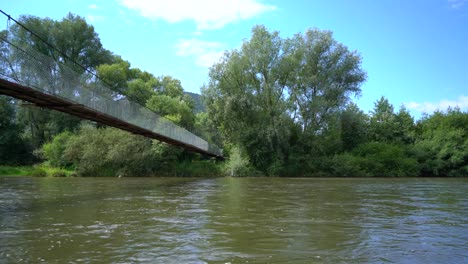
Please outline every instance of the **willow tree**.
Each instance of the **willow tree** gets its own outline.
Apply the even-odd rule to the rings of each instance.
[[[311,29],[302,34],[297,34],[293,38],[288,40],[290,46],[290,55],[293,67],[288,79],[288,84],[290,99],[292,103],[293,116],[296,123],[300,124],[303,131],[308,132],[315,133],[326,128],[331,115],[342,109],[348,101],[351,95],[360,93],[360,87],[366,78],[366,74],[361,68],[361,58],[356,51],[350,51],[347,47],[333,39],[332,32],[315,29]]]
[[[284,54],[284,40],[279,37],[279,32],[270,32],[263,26],[253,27],[251,40],[244,42],[240,50],[234,50],[225,53],[220,62],[211,67],[209,74],[209,82],[202,90],[206,99],[207,109],[210,116],[219,126],[222,134],[227,142],[236,144],[245,149],[254,165],[260,169],[274,174],[281,165],[288,148],[287,144],[289,136],[290,119],[288,115],[287,88],[286,84],[291,71]]]
[[[221,130],[224,139],[245,149],[255,167],[272,175],[279,174],[296,146],[303,146],[301,141],[321,133],[327,129],[330,116],[345,107],[350,95],[359,93],[361,85],[366,78],[366,74],[361,68],[361,59],[357,52],[352,52],[332,38],[331,32],[314,29],[287,39],[280,38],[279,32],[270,32],[263,26],[257,26],[252,29],[252,37],[245,41],[240,49],[226,52],[220,61],[210,68],[208,83],[202,90],[206,99],[208,113]]]

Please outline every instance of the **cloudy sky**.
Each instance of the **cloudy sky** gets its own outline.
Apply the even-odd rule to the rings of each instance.
[[[251,28],[257,24],[265,24],[270,30],[279,30],[282,37],[287,37],[314,27],[333,31],[336,39],[353,50],[357,50],[363,58],[363,67],[368,73],[368,79],[362,88],[362,95],[355,100],[364,111],[371,110],[374,102],[382,96],[386,97],[397,107],[404,104],[417,118],[423,112],[430,113],[437,109],[445,109],[449,106],[458,106],[468,112],[468,0],[354,0],[329,0],[325,1],[311,0],[300,1],[296,0],[171,0],[17,0],[0,3],[0,9],[16,18],[23,14],[60,19],[70,12],[81,15],[94,26],[106,48],[121,56],[134,66],[157,75],[170,75],[181,80],[185,90],[196,92],[207,80],[208,68],[217,61],[224,51],[239,48],[243,40],[249,39]],[[7,20],[3,16],[5,28]]]

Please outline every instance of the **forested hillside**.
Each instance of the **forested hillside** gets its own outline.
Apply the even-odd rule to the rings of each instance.
[[[361,87],[367,78],[360,54],[335,40],[331,32],[313,28],[289,38],[282,38],[279,32],[269,30],[262,26],[254,26],[249,40],[245,40],[240,48],[226,52],[220,61],[210,68],[207,84],[202,87],[202,95],[186,92],[176,76],[157,75],[132,67],[131,63],[103,47],[97,33],[82,17],[70,13],[59,21],[31,16],[22,16],[19,21],[68,56],[66,58],[17,25],[11,25],[8,32],[2,30],[1,35],[19,47],[35,49],[58,60],[72,59],[94,72],[111,86],[116,93],[129,98],[216,144],[223,147],[227,158],[226,162],[218,162],[157,141],[102,126],[57,112],[32,106],[5,96],[0,96],[0,164],[13,166],[41,164],[55,168],[63,168],[81,176],[285,176],[298,177],[321,176],[392,176],[468,176],[468,114],[458,109],[443,109],[416,121],[404,107],[396,109],[385,97],[377,98],[374,109],[369,113],[362,112],[352,100],[361,93]],[[2,42],[2,71],[9,65],[5,62],[17,59],[13,53],[4,52],[9,48]]]
[[[222,141],[233,157],[228,164],[233,174],[253,174],[278,176],[468,176],[468,114],[454,108],[443,112],[439,111],[416,122],[403,106],[397,112],[384,96],[376,101],[374,109],[368,114],[363,112],[352,102],[352,98],[360,94],[360,87],[366,79],[366,72],[361,66],[361,58],[358,52],[349,50],[346,46],[334,40],[331,32],[313,29],[286,39],[280,37],[279,32],[271,31],[262,26],[253,27],[251,39],[245,41],[240,49],[227,52],[220,62],[212,67],[209,74],[210,82],[203,88],[208,114],[221,134]]]
[[[194,93],[185,91],[184,94],[188,95],[191,99],[192,100],[194,105],[193,110],[195,114],[201,113],[206,111],[206,108],[204,104],[202,96],[199,94]]]

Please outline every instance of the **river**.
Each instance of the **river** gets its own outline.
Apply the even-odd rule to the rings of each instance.
[[[0,263],[468,263],[468,179],[295,179],[273,178],[228,178],[206,179],[184,178],[0,178]]]

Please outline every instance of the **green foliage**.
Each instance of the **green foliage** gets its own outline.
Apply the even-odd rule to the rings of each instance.
[[[263,26],[253,28],[251,41],[244,42],[240,51],[235,50],[226,54],[222,62],[213,66],[210,70],[210,83],[202,90],[206,98],[209,116],[221,130],[223,137],[229,142],[237,144],[247,151],[249,158],[255,166],[265,171],[284,151],[282,149],[287,147],[286,139],[288,138],[286,103],[282,98],[286,91],[286,85],[285,81],[287,74],[284,69],[281,56],[283,41],[279,36],[278,32],[268,32]]]
[[[44,177],[70,177],[74,175],[74,171],[72,170],[59,168],[51,166],[49,163],[45,162],[46,163],[39,164],[32,166],[0,166],[0,176],[23,176]]]
[[[228,161],[225,164],[225,171],[226,175],[233,176],[248,176],[249,172],[250,166],[248,158],[244,155],[242,153],[239,147],[235,146],[231,148],[231,149]]]
[[[120,57],[116,57],[114,63],[110,64],[103,64],[99,65],[96,69],[99,77],[103,79],[105,82],[111,86],[110,88],[116,91],[123,92],[128,87],[127,83],[130,77],[130,63],[121,59]]]
[[[358,108],[356,104],[350,104],[341,114],[340,118],[341,126],[341,138],[344,150],[349,151],[368,140],[369,122],[369,118],[363,111]]]
[[[362,163],[367,161],[363,158],[352,154],[352,153],[347,152],[342,154],[336,155],[330,160],[330,164],[328,164],[330,168],[329,171],[329,176],[342,177],[362,177],[371,176],[369,172],[365,171],[362,165]],[[379,176],[387,176],[382,174]]]
[[[0,162],[16,164],[19,158],[10,161],[16,149],[23,153],[30,153],[33,148],[52,166],[61,167],[77,167],[80,173],[86,175],[96,174],[109,175],[148,175],[154,172],[158,167],[170,162],[183,160],[193,156],[176,148],[157,143],[153,145],[150,140],[125,136],[114,130],[90,130],[82,129],[78,132],[82,120],[61,113],[33,107],[21,107],[16,115],[4,115],[10,119],[18,119],[19,127],[11,127],[11,133],[2,127],[0,142],[0,153]],[[60,52],[36,38],[17,25],[11,26],[8,38],[15,45],[23,49],[33,49],[62,63],[79,73],[84,73],[84,69],[72,62],[77,62],[89,70],[97,72],[101,79],[112,88],[113,92],[108,92],[108,99],[119,99],[122,95],[144,106],[148,105],[165,117],[190,129],[194,127],[195,119],[193,112],[194,103],[190,96],[185,95],[180,81],[170,76],[156,77],[147,72],[132,68],[129,62],[103,48],[99,38],[92,26],[87,24],[83,17],[70,14],[58,21],[30,16],[23,16],[19,19],[22,24],[31,29],[39,36],[57,48]],[[4,60],[0,61],[3,71],[19,74],[23,71],[29,70],[15,50],[6,53],[7,46],[0,46],[2,54],[7,54],[14,67],[7,64]],[[61,79],[66,72],[59,64],[37,78],[39,83],[43,82],[45,87],[49,87],[49,82]],[[72,85],[76,82],[86,81],[92,87],[95,80],[79,74],[75,76],[65,76],[69,82],[62,85]],[[15,142],[20,140],[23,134],[34,147],[25,151]],[[63,91],[74,92],[73,87],[69,87]],[[113,140],[119,144],[112,145]],[[9,139],[2,142],[2,138]],[[166,156],[159,156],[162,152]],[[7,33],[2,31],[2,36]]]
[[[13,44],[25,49],[31,48],[64,63],[81,74],[85,70],[70,61],[76,61],[100,76],[114,90],[106,96],[115,99],[124,96],[191,130],[193,129],[209,142],[225,146],[230,158],[223,164],[208,160],[200,160],[200,156],[169,145],[115,129],[83,126],[81,120],[61,113],[33,107],[17,107],[20,103],[0,96],[0,164],[29,164],[33,161],[32,150],[37,149],[46,162],[32,168],[0,167],[0,174],[64,177],[73,174],[68,168],[75,168],[80,176],[216,176],[224,174],[235,176],[267,175],[272,176],[365,176],[369,177],[392,176],[468,176],[468,114],[454,108],[425,117],[416,124],[407,109],[401,107],[397,113],[386,97],[379,98],[369,116],[350,102],[351,96],[358,95],[367,73],[361,68],[361,56],[335,40],[331,32],[312,29],[289,38],[281,38],[278,31],[270,31],[263,26],[254,26],[250,40],[244,40],[241,49],[227,51],[219,62],[209,69],[209,81],[203,88],[203,103],[195,94],[185,94],[180,81],[170,76],[159,76],[131,67],[130,63],[104,49],[94,28],[80,16],[69,14],[60,21],[23,15],[19,21],[62,51],[66,56],[33,37],[18,25],[12,25],[8,38]],[[17,74],[29,70],[14,52],[8,58],[15,66],[8,65],[4,59],[0,58],[1,72],[13,71]],[[58,67],[49,71],[37,81],[46,83],[58,79],[65,73]],[[0,50],[1,55],[9,54],[3,44]]]
[[[74,175],[74,171],[66,168],[60,168],[52,166],[47,162],[43,162],[45,163],[39,164],[34,166],[35,174],[33,171],[33,176],[44,177],[70,177]]]
[[[332,171],[338,176],[359,176],[382,177],[414,177],[419,175],[419,167],[416,159],[410,156],[409,154],[402,146],[379,142],[369,142],[358,147],[351,152],[340,155],[334,156],[334,167]]]
[[[315,29],[309,29],[303,34],[297,34],[291,39],[287,40],[286,44],[290,53],[288,57],[289,66],[294,71],[289,75],[288,83],[290,99],[293,103],[291,111],[293,111],[295,116],[295,121],[299,123],[305,132],[315,133],[327,125],[330,116],[343,107],[349,100],[349,96],[353,94],[359,94],[361,85],[366,79],[366,74],[361,68],[361,56],[355,51],[349,51],[347,47],[333,39],[332,32]]]
[[[120,57],[116,57],[114,63],[110,64],[103,64],[96,68],[99,76],[107,83],[111,85],[113,90],[121,94],[126,95],[129,99],[142,105],[178,124],[190,129],[194,127],[195,119],[193,111],[194,104],[190,96],[186,96],[183,91],[180,81],[169,76],[163,76],[156,78],[151,74],[134,68],[130,68],[130,63],[121,59]]]
[[[70,172],[54,168],[64,164],[75,168],[78,175],[83,176],[182,176],[186,177],[201,176],[221,176],[221,170],[219,165],[210,161],[195,161],[194,156],[190,157],[182,150],[166,144],[112,128],[96,128],[89,126],[83,126],[77,133],[73,134],[67,132],[57,135],[53,141],[44,145],[42,151],[44,157],[48,160],[47,164],[52,166],[45,173],[54,177],[70,176]],[[188,160],[180,160],[185,154]]]
[[[413,176],[417,176],[419,171],[417,162],[415,158],[410,157],[408,152],[402,146],[378,142],[371,142],[360,146],[352,152],[361,158],[361,167],[367,172],[369,176],[392,176],[396,177]]]
[[[39,166],[34,166],[34,170],[31,172],[31,176],[36,177],[46,177],[47,175],[47,171],[43,168]]]
[[[449,110],[447,113],[437,112],[433,115],[421,121],[419,125],[421,130],[414,147],[416,155],[422,167],[422,174],[425,176],[468,176],[468,133],[466,128],[468,127],[468,114],[460,112],[458,109],[454,110]]]
[[[403,105],[395,116],[396,125],[395,130],[395,142],[408,145],[409,144],[413,144],[416,136],[416,128],[415,123],[413,118],[407,109]]]
[[[397,144],[410,144],[414,142],[415,128],[414,120],[408,112],[405,107],[401,107],[398,113],[395,113],[393,107],[385,97],[381,97],[376,103],[370,119],[370,127],[369,136],[371,140]]]
[[[393,135],[395,131],[396,123],[393,105],[390,104],[388,100],[382,96],[379,100],[375,102],[374,110],[372,111],[372,115],[370,121],[370,139],[374,141],[383,142],[393,142]]]
[[[51,41],[58,49],[66,54],[71,60],[79,63],[87,68],[94,68],[100,64],[108,62],[112,59],[109,51],[103,48],[99,38],[92,25],[87,24],[86,20],[82,17],[70,13],[60,21],[55,22],[50,33],[51,37]],[[55,53],[57,59],[66,61],[68,60]],[[76,67],[76,70],[84,70]]]
[[[171,97],[167,95],[163,94],[157,94],[159,95],[154,95],[149,99],[147,103],[147,107],[157,113],[169,119],[175,123],[183,126],[188,128],[194,126],[195,121],[195,117],[192,110],[187,102],[182,99],[184,98],[176,97]]]
[[[167,76],[162,76],[158,78],[159,83],[158,84],[155,88],[155,89],[158,94],[162,94],[175,98],[182,98],[184,95],[182,86],[180,80],[174,78],[166,75]]]
[[[0,165],[21,165],[30,164],[34,160],[31,152],[31,148],[27,140],[24,139],[21,135],[22,127],[16,123],[15,116],[15,107],[12,100],[0,95]]]
[[[52,141],[43,145],[40,152],[42,158],[48,160],[49,164],[56,167],[62,168],[67,167],[72,164],[64,158],[64,152],[71,137],[72,137],[72,133],[67,131],[59,134],[54,137]]]
[[[31,176],[36,177],[46,177],[47,175],[47,173],[45,169],[41,167],[35,166],[33,172],[32,170]]]
[[[98,129],[87,126],[82,128],[76,136],[70,138],[66,145],[64,152],[64,158],[69,162],[74,163],[79,175],[86,176],[145,176],[157,170],[159,164],[155,161],[151,146],[151,140],[140,136],[130,134],[127,132],[111,128],[106,128]]]
[[[197,135],[206,140],[207,140],[208,143],[213,144],[218,146],[222,146],[223,144],[222,138],[219,130],[216,126],[216,125],[206,112],[204,112],[196,114],[195,119],[195,130]]]
[[[54,49],[37,38],[15,23],[9,28],[8,39],[12,44],[24,50],[32,49],[63,63],[78,73],[84,73],[84,69],[76,65],[75,61],[92,71],[99,65],[103,63],[110,63],[113,59],[110,52],[103,48],[98,36],[93,27],[87,24],[84,18],[70,13],[60,21],[56,21],[49,18],[40,18],[33,16],[21,16],[18,21],[43,39],[58,49]],[[65,114],[33,107],[21,107],[18,114],[18,123],[24,127],[24,135],[29,139],[34,148],[39,148],[43,143],[51,140],[53,136],[63,131],[73,131],[79,127],[80,119]],[[80,77],[72,77],[59,66],[43,71],[36,81],[44,83],[44,87],[52,87],[49,83],[60,79],[65,74],[70,81],[60,85],[67,86],[78,82]],[[24,64],[16,49],[6,54],[11,63],[7,66],[3,65],[2,70],[12,72],[17,75],[21,75],[23,71],[28,71],[28,64]],[[63,89],[69,92],[73,92],[73,86]]]
[[[202,113],[206,111],[206,107],[204,104],[202,96],[199,94],[188,92],[184,92],[184,94],[188,96],[193,103],[193,110],[194,114],[198,114]]]
[[[31,176],[34,169],[32,166],[0,166],[0,176]]]
[[[240,50],[227,51],[222,60],[211,68],[209,74],[209,83],[202,89],[209,116],[220,130],[225,141],[239,146],[245,150],[254,167],[269,175],[280,175],[286,165],[293,146],[291,140],[306,150],[311,147],[312,139],[334,121],[335,114],[348,101],[349,95],[359,93],[361,84],[367,76],[360,67],[361,57],[355,52],[351,52],[344,46],[333,39],[331,33],[315,29],[307,31],[304,35],[298,34],[290,39],[282,39],[277,32],[271,32],[262,26],[257,26],[252,29],[251,39],[244,42]]]

